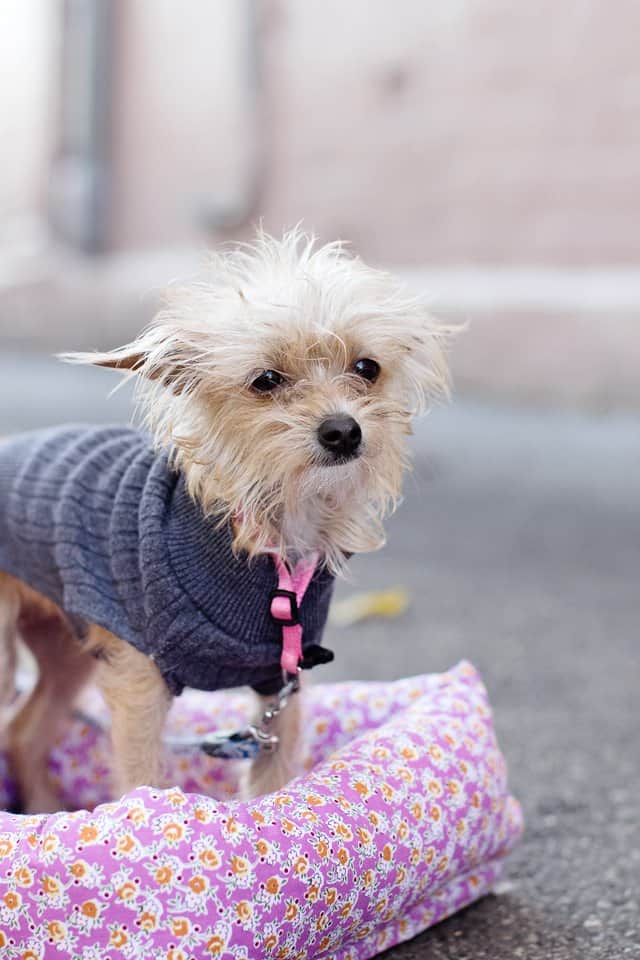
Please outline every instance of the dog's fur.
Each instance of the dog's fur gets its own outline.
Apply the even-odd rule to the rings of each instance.
[[[296,229],[278,240],[260,232],[255,242],[212,257],[204,281],[171,290],[165,307],[135,342],[106,354],[71,355],[67,359],[120,369],[137,378],[137,401],[158,445],[171,449],[175,465],[184,472],[190,493],[208,513],[233,524],[235,549],[253,556],[275,548],[290,565],[316,551],[335,574],[343,571],[347,554],[377,549],[383,542],[383,518],[399,499],[411,418],[449,390],[443,345],[450,330],[434,322],[420,301],[407,296],[396,280],[350,256],[339,242],[320,246]],[[40,675],[33,695],[13,715],[8,727],[9,757],[27,810],[56,808],[46,777],[44,761],[77,692],[94,672],[110,708],[118,790],[161,781],[161,733],[171,699],[154,662],[102,628],[92,628],[88,644],[79,650],[60,609],[19,582],[0,572],[0,706],[11,698],[16,631],[34,652]],[[275,755],[262,755],[252,768],[250,792],[255,795],[277,788],[291,776],[299,719],[299,696],[280,716],[282,745]],[[359,455],[347,462],[332,461],[318,441],[317,429],[324,417],[337,414],[351,415],[363,430]],[[285,379],[273,392],[259,393],[251,385],[264,370],[274,370]],[[377,361],[381,372],[373,383],[355,373],[354,364],[365,357]],[[91,650],[102,652],[97,662]]]

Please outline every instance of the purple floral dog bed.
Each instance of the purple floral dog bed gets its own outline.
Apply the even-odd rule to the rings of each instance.
[[[365,960],[411,937],[488,892],[499,877],[504,856],[518,841],[522,827],[520,807],[507,791],[504,760],[497,746],[486,691],[474,667],[464,662],[447,673],[385,683],[322,685],[309,691],[305,773],[280,792],[247,804],[231,799],[237,784],[238,762],[212,760],[198,754],[171,756],[169,777],[181,786],[166,790],[141,788],[115,802],[107,802],[108,740],[98,728],[78,721],[52,757],[52,770],[71,807],[98,805],[92,810],[29,817],[0,813],[0,957],[4,960],[110,960],[198,960],[215,957],[243,960]],[[177,735],[242,724],[248,718],[249,698],[240,693],[208,695],[188,692],[174,705],[170,733]],[[0,808],[11,804],[12,790],[0,756]]]

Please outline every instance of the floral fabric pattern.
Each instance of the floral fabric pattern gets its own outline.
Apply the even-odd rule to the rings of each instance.
[[[249,803],[232,799],[243,763],[216,761],[198,754],[171,756],[167,773],[180,786],[165,790],[141,788],[114,802],[108,800],[108,747],[106,735],[93,725],[77,722],[51,759],[52,771],[70,803],[95,809],[30,817],[0,813],[0,956],[5,960],[121,960],[198,960],[215,957],[243,960],[365,960],[411,937],[488,892],[500,875],[503,857],[516,843],[523,827],[519,805],[508,793],[504,760],[496,743],[487,693],[474,667],[464,662],[447,673],[382,684],[352,683],[320,686],[309,691],[305,771],[284,790]],[[225,726],[241,725],[249,715],[250,699],[241,693],[199,694],[188,692],[177,704],[171,719],[171,733],[204,732],[224,718]],[[12,789],[0,756],[0,806],[11,803]]]

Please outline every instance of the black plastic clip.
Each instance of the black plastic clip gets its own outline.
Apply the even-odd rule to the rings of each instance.
[[[294,626],[299,624],[299,614],[297,598],[295,592],[277,588],[272,590],[269,599],[269,612],[273,621],[282,626]],[[290,618],[284,619],[273,613],[273,601],[280,597],[288,599],[290,603]]]

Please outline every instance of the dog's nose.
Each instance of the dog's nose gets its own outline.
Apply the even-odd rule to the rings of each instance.
[[[362,438],[362,431],[356,420],[350,416],[342,414],[326,418],[318,428],[318,439],[323,448],[333,454],[337,458],[351,458],[356,454]]]

